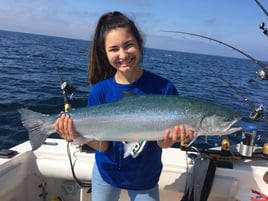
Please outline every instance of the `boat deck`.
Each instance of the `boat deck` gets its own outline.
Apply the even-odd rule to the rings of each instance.
[[[88,189],[81,189],[73,179],[69,161],[66,149],[67,145],[65,141],[60,139],[48,139],[46,144],[42,145],[38,150],[32,152],[28,141],[11,149],[16,150],[19,154],[9,159],[0,159],[0,201],[11,201],[48,200],[54,196],[60,196],[64,198],[64,201],[78,200],[83,201],[91,201],[90,193],[87,193]],[[209,198],[210,201],[244,201],[248,200],[255,195],[250,191],[253,189],[268,195],[268,186],[263,180],[263,176],[268,168],[268,160],[262,159],[246,159],[242,160],[237,160],[233,162],[233,168],[217,168],[211,191]],[[161,201],[179,200],[183,194],[186,181],[186,176],[187,160],[185,152],[175,148],[168,149],[164,149],[162,158],[163,164],[163,169],[159,184]],[[94,162],[94,153],[90,153],[80,152],[77,146],[72,145],[71,148],[73,163],[75,160],[75,170],[77,177],[81,180],[85,180],[89,181],[91,178],[91,172]],[[120,201],[129,200],[125,191],[122,191]],[[192,164],[189,164],[190,169]]]

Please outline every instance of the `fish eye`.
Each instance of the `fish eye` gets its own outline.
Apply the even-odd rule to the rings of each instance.
[[[225,122],[229,122],[232,121],[232,118],[230,117],[226,117],[222,120]]]

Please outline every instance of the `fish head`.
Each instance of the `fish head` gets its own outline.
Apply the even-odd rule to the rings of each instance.
[[[218,112],[208,113],[203,116],[200,122],[200,126],[198,130],[198,135],[227,135],[238,131],[242,129],[241,128],[233,125],[240,120],[241,116],[238,114],[228,110],[227,111],[223,110],[225,111]]]

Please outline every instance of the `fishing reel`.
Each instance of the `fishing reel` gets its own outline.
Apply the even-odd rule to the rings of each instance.
[[[68,84],[68,83],[61,80],[61,90],[63,91],[64,99],[64,111],[67,112],[69,112],[67,111],[71,108],[71,104],[70,103],[73,98],[73,95],[75,91],[75,87],[72,86]]]
[[[255,110],[250,113],[250,118],[253,120],[259,120],[263,118],[264,118],[264,107],[265,106],[261,105],[260,106],[254,109]]]
[[[259,26],[260,29],[264,31],[263,32],[267,37],[268,35],[268,30],[266,27],[265,29],[265,24],[263,21]]]
[[[260,70],[256,72],[256,74],[260,80],[263,80],[268,79],[268,69],[264,69],[266,70]]]
[[[75,91],[75,87],[74,87],[70,85],[66,82],[62,82],[61,87],[62,90],[68,94],[72,95]]]

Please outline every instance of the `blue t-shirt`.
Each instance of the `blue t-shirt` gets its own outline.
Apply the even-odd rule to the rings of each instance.
[[[131,155],[125,158],[124,157],[124,142],[112,142],[107,152],[103,153],[103,152],[96,151],[95,158],[99,171],[104,180],[111,185],[120,188],[134,190],[141,190],[153,188],[158,183],[162,168],[161,156],[162,150],[155,141],[145,142],[140,141],[136,144],[140,146],[140,149],[138,155]],[[105,103],[116,101],[124,97],[125,92],[129,92],[137,94],[152,94],[175,95],[179,95],[174,85],[168,80],[152,73],[145,70],[141,78],[132,84],[117,84],[113,76],[94,85],[90,91],[88,99],[88,106],[92,106]]]

